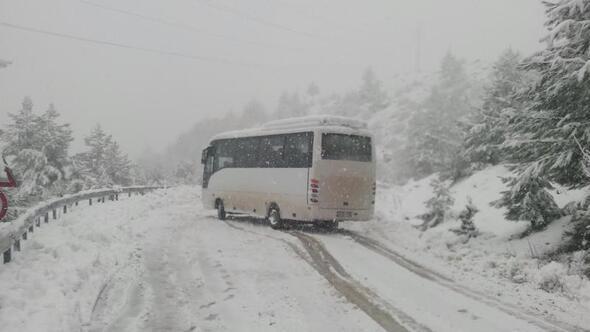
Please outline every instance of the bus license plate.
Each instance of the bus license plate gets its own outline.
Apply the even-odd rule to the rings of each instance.
[[[352,218],[352,211],[337,211],[336,213],[336,217],[339,218]]]

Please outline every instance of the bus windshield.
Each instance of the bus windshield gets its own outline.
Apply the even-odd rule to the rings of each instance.
[[[341,160],[367,162],[371,161],[372,158],[371,137],[352,135],[327,133],[322,135],[322,159],[327,160]]]

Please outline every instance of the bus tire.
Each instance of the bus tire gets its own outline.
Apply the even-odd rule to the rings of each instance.
[[[278,207],[273,205],[269,210],[268,217],[268,221],[272,229],[279,229],[283,228],[283,222],[280,217],[280,211]]]
[[[226,214],[223,201],[220,199],[219,199],[216,204],[217,212],[217,216],[219,220],[225,220],[226,218]]]
[[[324,221],[319,225],[325,230],[331,232],[337,230],[339,225],[339,222],[334,220],[327,220],[329,221]]]

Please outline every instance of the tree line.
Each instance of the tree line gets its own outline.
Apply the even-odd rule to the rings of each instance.
[[[145,178],[139,168],[131,162],[126,154],[122,152],[116,140],[98,125],[84,139],[86,150],[75,154],[70,154],[70,146],[74,139],[70,125],[61,121],[59,112],[52,103],[44,112],[36,112],[31,97],[25,97],[19,111],[9,114],[9,121],[0,131],[0,142],[3,147],[3,155],[8,161],[18,182],[18,188],[8,191],[11,207],[8,218],[14,218],[18,210],[45,199],[90,189],[145,183]]]
[[[507,219],[530,221],[530,231],[542,230],[551,222],[567,213],[571,213],[580,239],[590,232],[590,218],[583,214],[590,202],[569,207],[569,212],[559,208],[548,191],[556,184],[572,189],[590,185],[590,57],[590,26],[587,19],[590,15],[590,0],[545,2],[549,35],[545,39],[547,46],[535,54],[524,56],[508,48],[482,76],[482,63],[468,63],[449,52],[441,61],[439,69],[434,75],[424,74],[407,79],[402,77],[386,78],[390,85],[400,82],[399,87],[392,89],[384,84],[370,68],[365,71],[357,88],[344,93],[324,96],[317,84],[311,83],[303,93],[286,91],[280,95],[275,106],[270,110],[254,99],[237,112],[229,112],[225,117],[202,120],[169,147],[164,155],[146,154],[142,163],[153,169],[174,169],[176,174],[193,180],[198,179],[198,159],[209,138],[218,132],[248,127],[273,119],[326,113],[361,118],[368,122],[377,139],[379,176],[383,179],[398,182],[439,174],[442,180],[456,181],[490,165],[503,164],[512,169],[514,176],[505,180],[509,188],[495,204],[507,208]],[[576,245],[587,247],[590,241],[580,240]]]

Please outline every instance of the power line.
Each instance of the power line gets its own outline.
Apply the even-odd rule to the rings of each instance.
[[[201,4],[210,8],[223,12],[227,13],[250,20],[259,24],[271,27],[275,29],[284,31],[296,34],[304,35],[311,38],[317,39],[321,39],[316,35],[308,32],[302,31],[297,30],[290,27],[273,22],[259,17],[253,16],[246,12],[230,7],[217,4],[212,4],[210,1],[196,0]]]
[[[23,26],[0,21],[0,25],[8,28],[56,37],[66,39],[95,44],[134,50],[150,53],[178,57],[205,62],[247,66],[262,66],[258,64],[238,62],[231,60],[218,57],[213,57],[198,55],[194,55],[171,51],[136,46],[120,43],[94,39],[68,34],[55,32],[46,30]]]
[[[146,15],[132,11],[108,6],[85,0],[79,0],[80,3],[102,9],[103,10],[114,12],[121,14],[138,18],[148,21],[167,26],[169,26],[203,34],[212,37],[227,40],[238,43],[273,48],[296,50],[300,50],[300,49],[279,45],[254,41],[242,40],[228,35],[215,33],[190,25],[168,20],[162,18]]]
[[[353,22],[348,22],[345,24],[340,23],[332,19],[333,25],[336,29],[342,31],[347,31],[363,35],[372,34],[372,31],[366,30],[362,27],[357,24],[353,24]],[[318,14],[314,15],[300,8],[294,7],[292,3],[288,1],[276,0],[266,0],[274,4],[282,4],[290,7],[294,10],[298,12],[302,16],[307,18],[313,21],[317,21],[319,20],[325,23],[326,19]],[[339,27],[335,26],[338,25]]]

